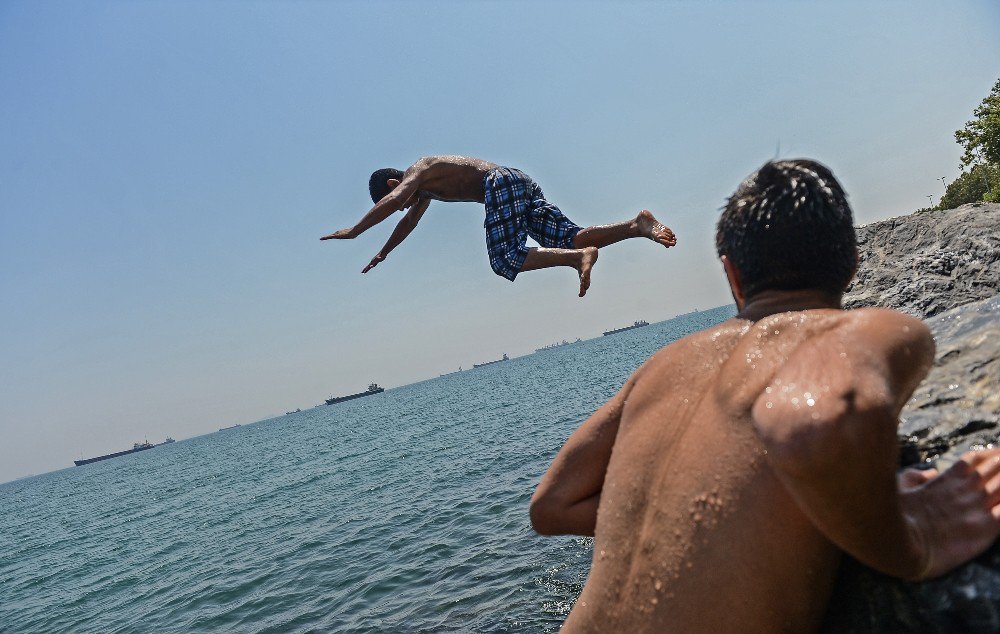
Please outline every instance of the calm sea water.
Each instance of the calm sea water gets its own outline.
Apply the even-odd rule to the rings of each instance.
[[[590,539],[538,537],[531,531],[526,508],[535,485],[564,440],[590,413],[616,392],[630,374],[654,351],[681,336],[731,317],[735,308],[728,306],[387,391],[379,395],[273,419],[111,460],[0,485],[0,630],[15,632],[91,631],[96,632],[170,631],[541,632],[557,630],[583,585],[591,558]]]

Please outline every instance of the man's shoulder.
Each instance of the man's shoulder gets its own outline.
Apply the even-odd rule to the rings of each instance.
[[[892,355],[904,349],[914,349],[926,351],[927,347],[933,348],[933,340],[929,328],[919,319],[895,310],[883,308],[863,308],[842,312],[841,321],[835,334],[842,341],[866,348],[871,351],[879,351]]]
[[[660,348],[636,372],[636,377],[647,377],[664,372],[674,375],[682,368],[690,368],[711,359],[716,359],[727,354],[751,327],[750,321],[734,318],[705,329],[687,335]]]
[[[835,339],[843,344],[856,340],[873,339],[886,344],[898,344],[928,338],[930,332],[921,320],[892,309],[872,307],[848,310],[834,309],[805,310],[777,314],[757,321],[751,328],[752,339],[757,341],[801,329],[804,336],[792,338],[799,339],[803,343],[812,339]]]
[[[921,320],[894,310],[882,308],[861,308],[863,309],[805,311],[776,316],[777,321],[783,320],[785,326],[801,327],[802,331],[799,335],[790,337],[790,346],[782,350],[780,344],[776,346],[778,362],[774,369],[778,375],[792,373],[824,381],[839,374],[832,369],[842,363],[853,370],[839,377],[848,382],[861,380],[865,370],[887,375],[889,379],[918,371],[933,355],[933,339],[928,328]],[[765,328],[764,336],[771,334],[778,335],[781,329],[763,319],[753,329]],[[759,331],[753,339],[761,338]]]
[[[892,374],[903,374],[920,369],[927,357],[927,350],[934,350],[928,329],[919,320],[895,311],[875,307],[848,311],[836,309],[805,310],[774,314],[752,323],[746,322],[737,337],[724,329],[718,335],[710,330],[699,333],[700,337],[713,342],[725,359],[720,370],[716,390],[717,401],[724,410],[736,415],[747,411],[768,388],[777,389],[773,382],[792,384],[816,383],[828,390],[838,387],[850,391],[852,382],[864,379],[861,370],[874,368],[883,373],[886,360],[905,358],[918,361],[912,369],[900,363],[892,363]]]
[[[780,429],[782,434],[792,434],[798,429],[810,429],[838,421],[842,416],[864,411],[896,412],[926,372],[933,358],[933,341],[927,328],[920,320],[890,309],[868,308],[834,313],[828,326],[804,338],[782,358],[754,401],[752,416],[759,431]]]

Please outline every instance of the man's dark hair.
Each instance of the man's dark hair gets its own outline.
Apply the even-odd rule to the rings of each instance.
[[[390,179],[402,180],[404,174],[401,170],[393,168],[385,168],[374,171],[371,175],[369,182],[369,192],[374,203],[378,203],[391,190],[386,181]]]
[[[716,243],[718,254],[727,257],[739,272],[746,298],[766,289],[794,290],[799,289],[821,289],[837,295],[845,290],[855,270],[857,255],[857,245],[851,209],[841,186],[828,168],[812,160],[796,159],[768,162],[744,180],[727,202],[717,225]]]

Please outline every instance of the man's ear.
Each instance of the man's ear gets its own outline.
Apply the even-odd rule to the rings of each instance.
[[[745,296],[743,290],[739,271],[728,257],[722,255],[720,259],[722,263],[738,310],[742,310],[745,305]]]
[[[393,179],[391,178],[386,180],[386,183],[390,189],[394,189],[395,188],[399,185],[400,181],[397,179]]]

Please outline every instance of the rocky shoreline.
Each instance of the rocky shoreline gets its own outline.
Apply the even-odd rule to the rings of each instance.
[[[893,308],[924,319],[934,334],[937,350],[933,369],[902,411],[900,433],[902,465],[945,467],[969,448],[1000,443],[1000,204],[967,204],[952,210],[926,211],[874,223],[858,229],[860,260],[858,275],[845,296],[845,307],[879,306]],[[910,583],[887,577],[845,557],[824,630],[834,632],[1000,632],[1000,541],[974,561],[940,578],[921,583]]]

